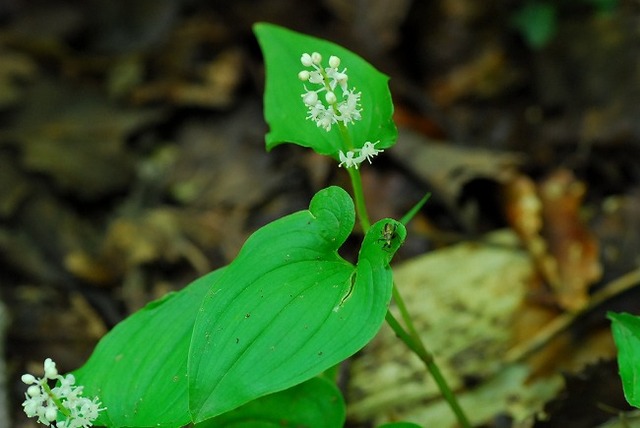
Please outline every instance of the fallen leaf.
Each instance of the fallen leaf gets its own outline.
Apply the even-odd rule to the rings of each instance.
[[[602,276],[598,244],[595,238],[585,225],[581,215],[582,202],[586,192],[586,186],[574,177],[572,173],[567,170],[558,170],[545,179],[540,186],[540,194],[543,210],[543,235],[549,247],[549,251],[557,262],[557,277],[548,278],[561,306],[570,310],[576,310],[588,304],[588,288]]]
[[[568,170],[558,170],[547,177],[539,185],[527,177],[521,175],[506,183],[503,188],[505,212],[510,225],[518,234],[535,261],[538,271],[553,293],[553,300],[563,308],[572,311],[580,309],[588,303],[590,286],[600,279],[602,271],[599,259],[599,248],[597,240],[590,231],[582,218],[581,209],[586,190],[584,184],[580,182]]]

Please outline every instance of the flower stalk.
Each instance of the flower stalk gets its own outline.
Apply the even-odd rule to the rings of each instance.
[[[379,141],[373,142],[366,141],[360,146],[355,146],[346,127],[362,118],[362,110],[360,103],[361,93],[348,88],[348,80],[347,69],[337,70],[341,63],[340,59],[334,55],[329,58],[329,67],[323,68],[321,54],[315,52],[301,54],[301,65],[312,69],[299,71],[298,77],[301,81],[319,86],[319,89],[310,89],[303,85],[305,92],[300,96],[308,109],[307,120],[313,120],[319,128],[329,132],[334,124],[338,127],[343,147],[338,150],[339,167],[345,167],[349,174],[353,189],[356,211],[363,233],[369,231],[370,225],[359,168],[360,164],[366,160],[371,164],[373,158],[384,150],[375,148]],[[443,397],[447,401],[462,428],[471,427],[470,423],[434,359],[423,343],[412,321],[402,297],[394,283],[393,288],[393,296],[406,328],[397,321],[391,312],[387,311],[386,320],[396,334],[423,362],[437,384]],[[324,93],[324,100],[319,96]]]

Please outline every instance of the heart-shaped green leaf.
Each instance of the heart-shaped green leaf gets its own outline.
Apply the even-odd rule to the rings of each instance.
[[[328,133],[310,120],[306,120],[307,110],[301,95],[305,92],[303,83],[296,77],[303,68],[300,59],[303,53],[319,52],[327,60],[332,54],[341,58],[340,68],[347,67],[350,86],[361,92],[362,119],[346,127],[355,148],[361,148],[366,141],[374,142],[380,141],[375,148],[380,149],[391,147],[397,140],[397,130],[392,119],[393,106],[388,86],[388,77],[376,70],[373,66],[356,54],[334,43],[299,33],[272,24],[260,23],[254,26],[254,31],[262,49],[266,68],[266,83],[264,99],[264,107],[265,117],[270,127],[270,131],[266,136],[266,145],[269,150],[277,145],[288,142],[311,148],[318,153],[331,156],[337,159],[339,150],[348,150],[342,147],[342,139],[336,125]]]
[[[113,427],[175,427],[184,425],[190,421],[188,406],[187,357],[197,310],[205,294],[224,272],[220,269],[200,278],[179,292],[169,294],[160,300],[149,304],[119,324],[102,339],[85,365],[74,372],[79,385],[84,385],[84,395],[88,397],[98,396],[106,410],[101,412],[95,424]]]
[[[391,292],[391,272],[387,264],[406,235],[402,224],[389,219],[376,223],[365,237],[356,267],[338,257],[336,251],[351,231],[354,221],[353,203],[344,190],[333,187],[319,192],[313,199],[309,210],[296,213],[271,223],[258,231],[248,240],[238,257],[229,267],[215,271],[197,280],[181,291],[152,303],[119,324],[102,339],[85,365],[74,373],[86,396],[99,398],[106,408],[95,423],[111,427],[180,427],[192,420],[192,413],[198,421],[203,421],[261,396],[299,384],[354,353],[371,339],[382,323]]]
[[[296,427],[331,428],[343,426],[345,419],[345,404],[340,391],[332,380],[316,377],[288,389],[256,399],[234,410],[196,425],[195,428],[242,428],[246,427],[259,428],[280,428],[284,426]]]
[[[309,210],[296,213],[280,219],[262,228],[251,236],[235,259],[211,287],[198,311],[189,356],[190,407],[194,421],[199,422],[223,413],[264,395],[285,389],[309,379],[355,353],[373,337],[384,320],[392,289],[392,274],[388,264],[406,234],[405,227],[391,219],[382,220],[373,225],[365,236],[356,267],[342,259],[336,252],[353,229],[355,214],[352,200],[342,188],[331,187],[321,191],[312,199]]]
[[[638,363],[640,360],[640,317],[625,313],[616,313],[610,312],[606,315],[612,320],[612,328],[613,336],[618,352],[618,364],[625,397],[629,404],[640,408],[640,364]]]

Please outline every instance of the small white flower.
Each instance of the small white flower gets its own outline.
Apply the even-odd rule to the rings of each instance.
[[[37,385],[32,385],[27,388],[27,395],[31,397],[37,397],[41,395],[41,390],[39,386]]]
[[[365,142],[363,146],[360,150],[360,157],[367,160],[371,165],[371,158],[375,156],[384,151],[384,150],[375,148],[375,145],[379,143],[379,141],[374,142],[376,143],[366,142]]]
[[[346,73],[347,69],[345,68],[341,73],[337,69],[327,68],[325,71],[330,80],[329,85],[333,91],[339,85],[343,91],[347,91],[347,86],[348,76]]]
[[[32,384],[37,382],[36,378],[33,375],[29,374],[23,374],[21,378],[22,382],[28,385]]]
[[[355,89],[351,89],[344,94],[345,100],[337,107],[340,114],[337,120],[341,121],[346,125],[355,121],[361,119],[361,113],[360,100],[361,92],[355,93]]]
[[[332,55],[329,59],[329,66],[332,68],[336,69],[340,64],[340,58]]]
[[[310,71],[309,81],[310,83],[323,85],[324,79],[323,75],[318,71],[312,71],[311,73]]]
[[[354,158],[355,152],[356,151],[349,151],[348,150],[346,154],[341,151],[340,149],[339,154],[339,158],[341,162],[340,161],[339,167],[345,166],[343,167],[348,168],[353,167],[358,170],[359,163],[357,158]]]
[[[322,58],[321,54],[317,52],[313,52],[311,55],[311,60],[313,64],[318,65],[322,62]]]
[[[330,104],[334,104],[337,100],[337,98],[334,92],[330,91],[328,91],[325,95],[325,100]]]
[[[312,66],[313,62],[311,56],[307,53],[303,53],[301,57],[301,64],[307,67]]]
[[[349,151],[346,154],[339,150],[340,167],[344,166],[346,168],[354,167],[354,168],[358,169],[360,164],[366,160],[371,164],[371,159],[375,156],[384,151],[384,150],[375,148],[375,145],[379,143],[379,141],[374,142],[376,143],[366,142],[364,143],[362,148]]]
[[[58,412],[58,410],[54,407],[48,407],[45,412],[45,417],[48,421],[52,422],[56,420]]]
[[[325,114],[324,116],[317,121],[317,126],[322,128],[326,131],[329,132],[333,123],[333,116],[328,114]]]
[[[316,105],[318,101],[318,97],[317,92],[313,91],[309,91],[302,95],[303,99],[303,101],[307,106],[311,107]]]
[[[332,124],[337,122],[334,114],[331,108],[327,108],[319,101],[313,106],[309,106],[309,111],[306,119],[310,119],[316,122],[317,126],[322,128],[326,131],[330,131]]]
[[[56,369],[56,364],[51,358],[47,358],[44,362],[44,370],[45,378],[50,379],[54,379],[58,374],[57,367]]]
[[[303,70],[298,73],[298,78],[302,81],[308,81],[310,77],[310,75],[309,71],[305,70]]]

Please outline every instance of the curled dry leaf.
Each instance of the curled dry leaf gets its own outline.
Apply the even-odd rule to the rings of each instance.
[[[558,170],[547,177],[544,181],[537,185],[529,177],[519,176],[505,186],[506,216],[512,227],[520,236],[536,263],[538,271],[553,291],[555,302],[565,309],[577,310],[588,304],[588,288],[601,277],[598,243],[581,218],[580,211],[586,189],[584,184],[576,179],[572,173],[566,170]]]

